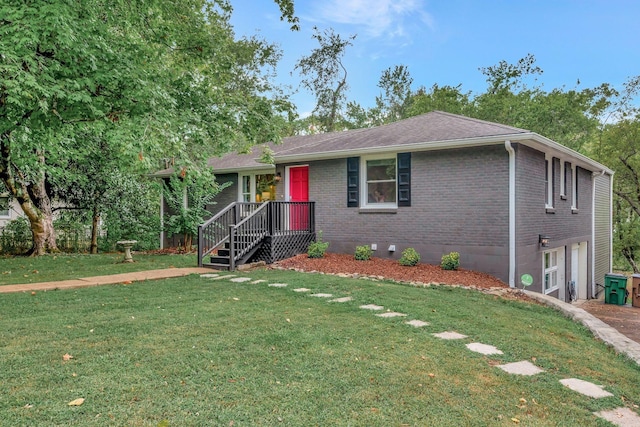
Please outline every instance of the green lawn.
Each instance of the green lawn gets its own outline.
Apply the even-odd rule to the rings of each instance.
[[[640,404],[640,368],[594,339],[589,331],[544,306],[504,300],[477,292],[448,287],[415,288],[399,284],[284,271],[259,270],[239,275],[268,281],[258,284],[206,279],[197,276],[75,290],[1,295],[0,326],[0,426],[57,425],[285,426],[338,425],[367,426],[464,426],[511,425],[530,426],[606,426],[592,412],[627,405],[637,412]],[[595,400],[562,386],[558,380],[573,377],[604,385],[615,397]],[[530,377],[513,376],[493,365],[523,360],[532,361],[546,372]],[[383,319],[358,306],[373,303],[408,314],[406,318]],[[353,298],[353,302],[337,303],[292,291],[299,287]],[[488,357],[469,351],[464,345],[474,341],[497,346],[505,355]],[[469,336],[466,340],[446,341],[433,337],[431,333],[454,330]],[[418,329],[403,323],[412,319],[428,321],[431,325]],[[77,397],[87,399],[80,407],[66,405]],[[266,283],[288,283],[286,288],[269,287]]]
[[[83,254],[70,254],[48,255],[33,258],[29,257],[0,257],[0,285],[31,283],[72,279],[95,276],[174,267],[197,267],[197,258],[195,254],[187,255],[152,255],[140,253],[133,253],[135,263],[122,263],[124,253],[110,253],[93,255]]]

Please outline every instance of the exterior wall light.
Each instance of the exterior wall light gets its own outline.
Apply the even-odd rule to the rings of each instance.
[[[541,247],[549,247],[550,237],[540,234],[539,237],[539,243]]]
[[[277,172],[277,173],[274,178],[274,180],[276,183],[280,182],[282,178],[281,173],[282,172]]]

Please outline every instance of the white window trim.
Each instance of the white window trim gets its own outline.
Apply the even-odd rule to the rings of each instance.
[[[546,178],[547,184],[545,200],[545,207],[548,209],[553,209],[553,166],[553,157],[549,154],[545,154],[545,161],[547,166],[546,169]]]
[[[542,255],[542,293],[547,294],[552,293],[560,289],[560,287],[564,282],[564,276],[565,270],[564,266],[565,258],[565,248],[563,247],[556,248],[544,251]],[[545,278],[547,273],[553,272],[554,270],[556,273],[556,283],[548,289],[544,289],[545,283]],[[547,253],[548,254],[552,253],[556,251],[556,265],[549,268],[545,268],[545,258]]]
[[[575,211],[576,210],[578,209],[577,203],[578,201],[577,193],[578,189],[577,182],[578,177],[577,176],[577,169],[576,165],[572,164],[571,177],[572,175],[572,184],[571,182],[572,188],[572,202],[571,209]]]
[[[398,176],[397,153],[390,153],[388,154],[383,154],[368,156],[362,156],[360,160],[360,184],[360,209],[397,209],[398,205]],[[395,159],[395,169],[396,201],[388,203],[369,203],[368,200],[367,171],[367,161],[372,160],[380,160],[383,159]]]
[[[566,199],[566,181],[565,160],[560,159],[560,197],[564,199]]]
[[[238,173],[237,194],[237,202],[244,202],[243,197],[243,192],[242,183],[244,175],[250,177],[250,202],[255,202],[256,198],[257,186],[256,179],[256,175],[275,174],[275,169],[270,169],[268,170],[255,170],[243,172]]]

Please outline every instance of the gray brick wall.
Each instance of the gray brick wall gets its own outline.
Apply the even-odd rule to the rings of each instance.
[[[542,249],[538,242],[540,233],[550,237],[549,248],[565,247],[565,276],[564,281],[565,285],[570,276],[571,260],[571,244],[588,241],[588,259],[591,260],[592,188],[591,172],[578,168],[578,213],[572,212],[572,186],[570,168],[567,159],[566,199],[560,198],[560,170],[561,164],[558,158],[553,158],[554,178],[554,186],[553,213],[549,213],[545,208],[546,189],[545,184],[545,157],[543,153],[522,145],[516,145],[516,210],[517,250],[516,283],[519,284],[519,277],[525,273],[533,275],[534,283],[529,290],[542,291]]]
[[[509,264],[504,262],[508,254],[508,153],[500,146],[432,152],[412,153],[412,207],[399,207],[394,213],[368,213],[364,210],[347,207],[346,184],[346,159],[310,162],[310,199],[316,202],[317,230],[322,231],[326,241],[330,242],[330,252],[354,253],[355,246],[375,243],[379,247],[374,256],[399,258],[403,249],[413,247],[421,253],[423,262],[439,264],[442,255],[451,251],[460,251],[462,267],[489,272],[506,281]],[[388,245],[396,245],[396,251],[392,253],[387,251]]]

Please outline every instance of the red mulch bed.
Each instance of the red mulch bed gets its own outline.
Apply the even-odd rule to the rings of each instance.
[[[376,258],[366,261],[355,260],[353,255],[344,254],[326,253],[323,258],[310,259],[305,253],[276,263],[277,267],[288,269],[296,269],[309,272],[314,271],[335,274],[356,274],[366,276],[376,276],[403,282],[413,282],[471,286],[479,288],[493,288],[497,287],[508,288],[509,286],[495,277],[485,273],[462,269],[454,271],[443,270],[438,266],[426,264],[421,264],[411,267],[401,265],[395,260]]]

